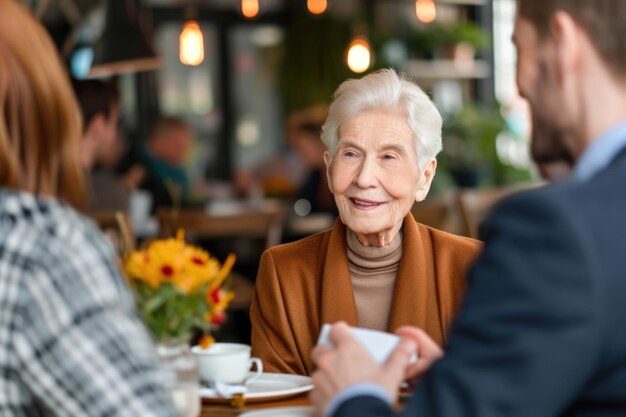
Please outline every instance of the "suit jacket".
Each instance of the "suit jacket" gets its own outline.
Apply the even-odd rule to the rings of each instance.
[[[357,326],[357,316],[347,254],[345,225],[338,220],[332,229],[295,242],[266,250],[262,256],[251,308],[253,354],[263,359],[264,369],[271,372],[309,374],[314,370],[310,355],[323,324],[342,320]],[[445,342],[449,327],[460,305],[466,289],[466,271],[481,247],[480,242],[433,229],[417,223],[410,214],[405,217],[403,225],[404,236],[402,257],[394,287],[394,293],[388,326],[389,332],[403,325],[420,326],[441,345]]]
[[[453,328],[445,358],[435,364],[416,389],[403,415],[420,416],[542,417],[555,416],[582,417],[626,416],[626,223],[624,219],[626,212],[626,151],[608,167],[586,182],[568,182],[514,196],[498,207],[484,228],[486,243],[484,251],[471,271],[467,299]],[[394,414],[382,401],[369,397],[358,397],[342,404],[335,416],[386,416]]]

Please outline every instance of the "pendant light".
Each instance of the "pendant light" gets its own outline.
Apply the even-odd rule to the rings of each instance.
[[[138,0],[107,0],[106,5],[105,24],[102,36],[95,46],[93,62],[89,72],[89,77],[106,77],[126,73],[153,70],[160,67],[163,62],[162,58],[156,54],[152,46],[152,39],[146,32],[140,4]]]
[[[204,43],[203,34],[197,21],[193,20],[189,20],[184,25],[179,37],[179,55],[181,63],[192,66],[196,66],[202,63],[204,59]]]
[[[325,12],[327,8],[327,0],[307,0],[307,7],[308,11],[312,14],[317,15],[321,14]]]
[[[416,0],[415,6],[416,10],[416,15],[419,20],[425,23],[430,23],[434,21],[436,17],[436,8],[434,0]]]
[[[346,61],[350,70],[356,73],[363,73],[370,67],[371,61],[371,48],[369,43],[365,37],[355,37],[348,47],[346,55]]]
[[[259,12],[259,4],[258,0],[241,0],[241,10],[244,17],[251,19],[257,16]]]

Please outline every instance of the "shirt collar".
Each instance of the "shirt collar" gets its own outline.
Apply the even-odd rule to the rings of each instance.
[[[574,167],[572,178],[576,181],[586,181],[608,166],[616,155],[626,147],[626,119],[599,136],[583,153]]]

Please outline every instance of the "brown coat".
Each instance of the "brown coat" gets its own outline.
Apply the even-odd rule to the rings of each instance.
[[[357,316],[347,256],[345,225],[338,220],[332,229],[295,242],[267,249],[262,256],[251,309],[253,355],[262,358],[265,371],[309,375],[314,370],[310,354],[323,324],[343,320],[352,325],[357,325]],[[404,233],[403,252],[396,280],[388,328],[389,332],[403,325],[420,326],[441,346],[445,343],[448,330],[460,305],[466,289],[466,271],[482,246],[479,241],[450,234],[416,223],[410,214],[405,217],[403,227]]]

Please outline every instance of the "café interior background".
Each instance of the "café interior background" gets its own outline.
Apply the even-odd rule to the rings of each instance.
[[[153,121],[161,114],[182,117],[194,130],[194,144],[186,165],[191,178],[202,178],[219,195],[239,172],[248,172],[287,147],[285,124],[293,114],[319,122],[335,88],[345,79],[390,66],[408,74],[429,93],[444,117],[444,148],[430,199],[459,187],[491,187],[531,180],[537,176],[528,156],[528,116],[524,102],[518,97],[514,77],[515,51],[510,40],[515,6],[513,0],[173,0],[32,0],[25,2],[47,26],[74,77],[118,77],[122,101],[120,131],[131,146],[139,146],[146,139]],[[188,22],[199,23],[192,37],[201,34],[202,58],[197,49],[186,52],[181,38]],[[107,60],[120,59],[105,52],[129,60],[123,68],[107,67]]]

